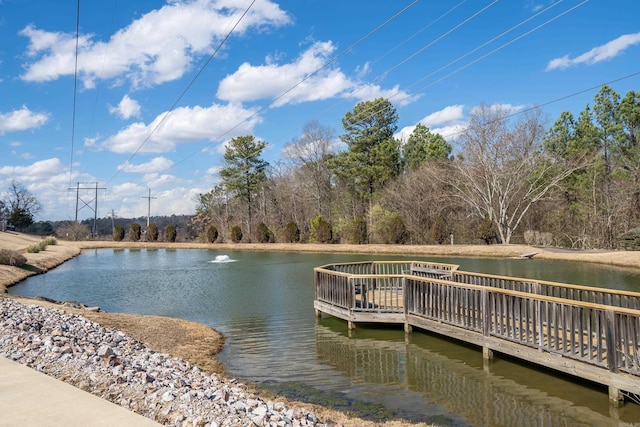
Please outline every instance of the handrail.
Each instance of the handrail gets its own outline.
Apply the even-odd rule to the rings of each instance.
[[[568,285],[564,288],[579,293],[563,292],[561,283],[462,272],[455,265],[419,262],[366,263],[329,265],[315,268],[316,301],[324,308],[333,307],[330,312],[345,315],[348,321],[394,322],[430,328],[441,333],[453,333],[470,342],[483,346],[483,352],[491,346],[519,345],[532,350],[525,359],[546,365],[540,352],[554,354],[608,371],[612,374],[631,375],[631,377],[615,376],[622,386],[614,385],[601,373],[589,372],[583,377],[609,385],[611,397],[614,401],[618,388],[633,390],[640,395],[640,310],[635,302],[640,300],[640,293],[574,285]],[[559,363],[554,368],[570,373],[575,372]],[[404,268],[401,273],[386,274],[390,271],[398,271],[399,266]],[[334,270],[341,270],[357,271],[361,274]],[[610,295],[625,297],[616,299]]]

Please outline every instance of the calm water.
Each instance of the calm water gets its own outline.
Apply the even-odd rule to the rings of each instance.
[[[454,426],[640,426],[640,405],[628,404],[616,411],[609,409],[606,390],[525,366],[503,357],[497,357],[488,370],[483,369],[482,354],[478,349],[419,332],[406,336],[400,328],[360,327],[349,336],[345,322],[326,316],[316,320],[313,308],[313,267],[334,262],[404,258],[388,256],[251,252],[224,252],[234,262],[212,262],[222,252],[203,250],[122,250],[102,249],[87,251],[46,274],[33,277],[10,289],[12,294],[78,301],[107,311],[172,316],[208,324],[227,335],[226,348],[219,357],[230,375],[291,396],[354,410],[361,409],[374,418],[390,415]],[[443,258],[410,256],[410,260],[429,260],[459,264],[463,270],[640,291],[640,270],[610,268],[586,264],[533,260]]]

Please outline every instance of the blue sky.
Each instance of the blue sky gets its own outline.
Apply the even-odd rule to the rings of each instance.
[[[76,186],[106,188],[98,191],[98,216],[146,217],[148,195],[151,190],[151,215],[193,214],[197,196],[217,185],[226,141],[236,136],[250,134],[269,143],[263,157],[274,165],[283,159],[285,145],[300,135],[304,124],[313,119],[342,133],[341,118],[360,101],[386,96],[399,111],[398,137],[406,137],[419,121],[446,137],[463,128],[471,109],[482,103],[519,111],[542,104],[551,124],[563,110],[578,114],[593,98],[599,86],[607,82],[621,95],[640,86],[640,43],[640,2],[633,0],[469,0],[465,1],[311,0],[253,0],[84,1],[80,4],[79,37],[76,41],[77,0],[0,0],[0,197],[4,198],[8,183],[15,178],[37,197],[44,208],[36,220],[62,220],[75,218]],[[93,211],[83,207],[77,218],[93,218]],[[82,190],[81,200],[92,200],[91,192]]]

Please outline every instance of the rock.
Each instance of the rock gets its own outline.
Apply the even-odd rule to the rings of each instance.
[[[298,408],[289,408],[282,402],[266,402],[235,379],[227,379],[214,374],[209,374],[183,360],[152,350],[120,331],[109,330],[80,316],[65,314],[59,310],[21,304],[8,298],[0,298],[0,356],[9,358],[67,382],[91,393],[163,424],[179,426],[211,427],[246,426],[295,426],[324,425],[312,414]]]
[[[166,402],[173,401],[175,398],[175,396],[172,391],[166,391],[162,396],[162,401]]]
[[[106,358],[110,356],[114,356],[115,354],[111,348],[112,347],[106,346],[108,345],[103,345],[98,348],[98,350],[97,355],[102,358]]]

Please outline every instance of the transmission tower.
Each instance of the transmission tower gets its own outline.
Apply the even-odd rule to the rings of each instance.
[[[106,187],[98,187],[98,182],[93,183],[96,185],[92,186],[82,186],[82,184],[88,185],[92,183],[83,183],[77,182],[77,186],[75,187],[76,193],[76,203],[75,222],[78,223],[78,212],[82,209],[86,207],[94,212],[94,219],[93,226],[91,230],[91,236],[95,237],[97,230],[97,212],[98,190],[106,190]],[[80,197],[80,190],[95,190],[94,197],[87,201]],[[93,207],[89,204],[93,202],[94,203]],[[69,190],[73,190],[74,188],[69,188]],[[80,207],[80,202],[82,204]]]

